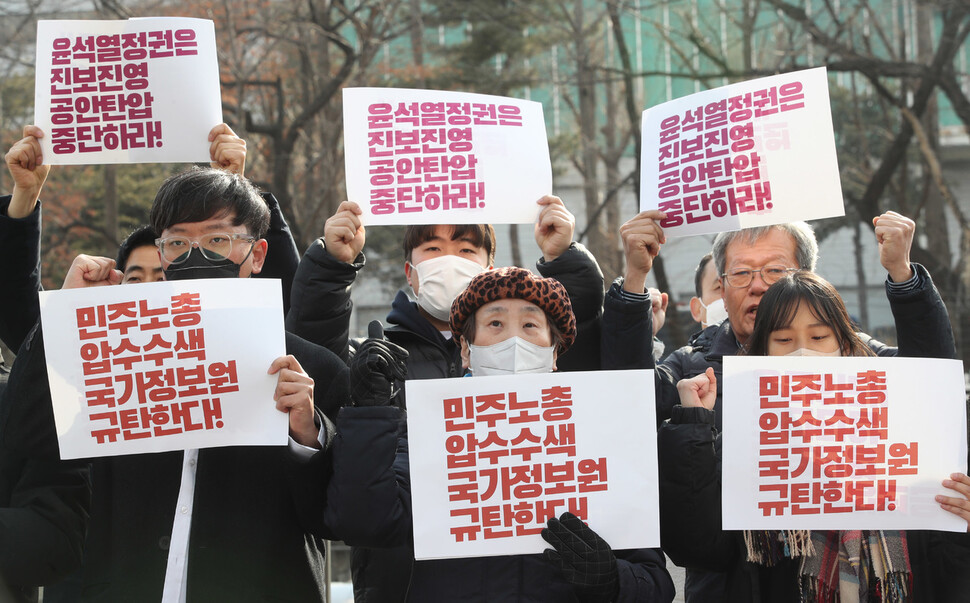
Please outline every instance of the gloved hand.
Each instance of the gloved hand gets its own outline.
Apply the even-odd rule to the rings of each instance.
[[[544,550],[544,557],[562,571],[566,580],[573,588],[579,600],[585,603],[607,603],[615,600],[619,592],[619,576],[616,559],[609,544],[600,537],[577,517],[569,512],[564,512],[559,519],[550,518],[541,533],[542,537],[555,548]]]
[[[351,399],[355,406],[375,406],[388,405],[398,390],[395,386],[395,381],[403,381],[407,374],[406,360],[409,354],[405,349],[384,339],[381,321],[375,320],[368,325],[368,338],[357,351],[350,364],[350,387]]]

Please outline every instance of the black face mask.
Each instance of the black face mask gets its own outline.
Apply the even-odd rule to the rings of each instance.
[[[189,257],[183,262],[179,264],[173,264],[164,270],[165,279],[169,281],[179,280],[209,278],[238,278],[241,264],[237,264],[226,258],[219,260],[210,260],[203,255],[200,249],[194,247],[189,253]]]

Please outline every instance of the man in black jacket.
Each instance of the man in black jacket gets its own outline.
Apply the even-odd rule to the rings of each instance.
[[[722,279],[722,293],[729,320],[704,330],[692,347],[677,349],[657,367],[657,424],[670,417],[671,409],[680,402],[675,388],[678,381],[702,373],[711,365],[719,379],[723,356],[738,354],[750,335],[759,302],[769,285],[791,269],[815,270],[819,249],[809,224],[800,222],[721,233],[715,239],[713,249],[714,263]],[[922,266],[910,262],[910,250],[915,230],[913,221],[892,211],[873,219],[881,262],[889,275],[886,283],[887,295],[896,320],[898,337],[912,356],[921,356],[925,350],[937,349],[928,342],[936,336],[946,345],[952,345],[953,336],[949,329],[925,332],[936,323],[928,318],[942,303],[929,275]],[[624,341],[652,331],[650,313],[638,310],[649,305],[643,284],[665,239],[659,224],[663,212],[653,210],[640,213],[621,228],[627,259],[625,278],[613,284],[605,303],[617,310],[604,320],[602,351],[613,365],[628,368],[653,368],[652,360],[642,361],[616,344],[612,334],[607,341],[607,320],[628,319],[622,324],[609,323],[610,333],[624,333]],[[880,356],[895,356],[898,350],[864,336],[870,347]],[[716,428],[721,426],[720,398],[716,407]]]
[[[348,399],[347,366],[326,350],[287,333],[287,355],[276,360],[268,370],[278,376],[274,406],[288,415],[291,441],[289,447],[231,447],[95,459],[93,463],[94,500],[83,568],[83,599],[105,601],[136,600],[243,600],[277,598],[305,601],[323,600],[323,539],[333,535],[323,523],[324,490],[329,469],[328,447],[332,428],[323,411],[333,412]],[[261,271],[268,243],[261,237],[270,224],[269,210],[252,185],[239,176],[212,169],[195,170],[172,177],[163,184],[152,207],[152,227],[160,234],[159,251],[167,278],[246,277]],[[23,394],[11,397],[10,421],[3,422],[0,443],[33,459],[54,460],[58,457],[39,329],[35,329],[23,348],[16,367],[23,372],[9,387]],[[122,278],[111,259],[80,256],[64,281],[67,287],[117,283]]]
[[[448,320],[451,303],[476,273],[493,268],[496,238],[491,225],[430,225],[408,227],[404,241],[405,277],[418,302],[412,302],[404,291],[398,291],[387,317],[386,339],[408,350],[407,379],[457,377],[463,374],[458,348],[451,337]],[[287,329],[348,359],[358,342],[348,344],[351,308],[350,289],[365,261],[362,251],[366,232],[360,220],[361,211],[355,202],[344,202],[325,224],[324,236],[313,243],[304,255],[296,274],[286,323]],[[599,320],[602,312],[603,276],[591,254],[581,245],[572,241],[576,221],[558,197],[546,196],[539,200],[540,211],[535,226],[535,239],[544,256],[536,264],[539,274],[559,280],[570,295],[579,328],[576,344],[559,362],[560,370],[590,370],[599,368]],[[354,547],[352,569],[357,603],[400,602],[407,589],[413,556],[409,548],[371,549]],[[403,390],[394,400],[394,405],[404,408]]]
[[[709,326],[688,346],[675,351],[656,367],[656,398],[658,426],[671,417],[679,401],[676,385],[679,380],[702,374],[711,366],[718,381],[722,377],[723,356],[738,355],[751,333],[758,305],[769,285],[792,269],[815,270],[819,249],[812,228],[804,223],[793,223],[721,233],[715,239],[712,252],[717,273],[721,275],[722,293],[728,319],[719,325]],[[913,221],[892,211],[873,219],[882,264],[888,273],[886,290],[895,319],[900,347],[909,356],[939,356],[938,349],[954,350],[953,337],[942,301],[929,275],[922,266],[910,262],[910,250],[915,228]],[[636,341],[651,334],[650,301],[644,291],[644,283],[665,238],[659,222],[664,217],[661,211],[646,211],[627,222],[621,229],[627,260],[625,278],[613,284],[606,298],[603,322],[603,359],[623,368],[654,368],[652,357],[641,350],[618,345],[618,341]],[[697,601],[729,601],[728,592],[715,581],[694,593]],[[678,547],[692,544],[681,538],[662,539],[664,547],[677,563],[690,563],[677,555]],[[863,336],[872,350],[879,356],[895,356],[897,349]],[[722,407],[719,390],[712,418],[715,428],[720,432]],[[689,472],[667,473],[667,479],[694,480],[697,476]],[[673,518],[661,516],[661,534],[676,524]],[[683,418],[683,413],[675,413],[671,421],[675,424]],[[661,473],[661,491],[666,486]]]
[[[31,599],[37,596],[36,584],[50,585],[81,564],[82,545],[90,502],[87,464],[34,459],[32,448],[17,450],[5,443],[0,456],[0,522],[6,530],[0,538],[0,599],[4,599],[3,584],[12,580],[13,597]],[[4,295],[0,296],[0,339],[13,350],[18,350],[39,316],[41,212],[39,197],[51,167],[43,163],[39,140],[45,134],[34,125],[25,126],[23,136],[4,156],[14,184],[13,194],[0,198],[0,254],[6,259],[0,266],[0,282],[4,282]],[[121,283],[148,282],[161,279],[161,266],[154,240],[156,236],[149,227],[141,227],[126,238],[118,252],[118,267],[122,272]],[[261,193],[270,213],[270,231],[267,235],[275,250],[264,258],[262,274],[284,279],[284,302],[288,299],[289,285],[299,259],[289,229],[272,194]],[[245,168],[246,144],[225,123],[212,128],[208,136],[212,166],[241,176]],[[78,599],[72,584],[46,589],[45,598],[54,600],[55,594],[71,601]],[[4,428],[17,404],[13,393],[0,406],[0,430]],[[14,379],[33,396],[32,376]],[[40,431],[47,425],[41,420]],[[46,374],[37,376],[46,381]]]

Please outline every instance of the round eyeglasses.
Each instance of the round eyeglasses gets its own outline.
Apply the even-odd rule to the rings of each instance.
[[[233,241],[241,240],[250,243],[250,250],[257,239],[253,235],[233,233],[211,233],[195,239],[179,236],[173,236],[155,239],[155,244],[159,249],[162,257],[171,264],[178,264],[186,261],[193,246],[198,247],[205,258],[213,261],[228,258],[233,248]]]
[[[737,269],[721,275],[731,287],[742,288],[749,286],[753,280],[755,273],[759,273],[763,281],[768,285],[772,284],[789,274],[798,270],[781,265],[769,265],[757,270],[751,269]]]

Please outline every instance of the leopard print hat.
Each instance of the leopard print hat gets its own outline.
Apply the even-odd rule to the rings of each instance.
[[[571,346],[576,336],[576,322],[571,303],[564,287],[555,279],[538,277],[528,270],[516,267],[506,267],[498,269],[487,270],[474,277],[468,286],[453,302],[450,317],[450,326],[456,342],[461,335],[466,322],[473,317],[477,310],[486,304],[500,299],[515,298],[526,300],[542,308],[549,319],[555,324],[561,335],[557,352],[561,354]]]

